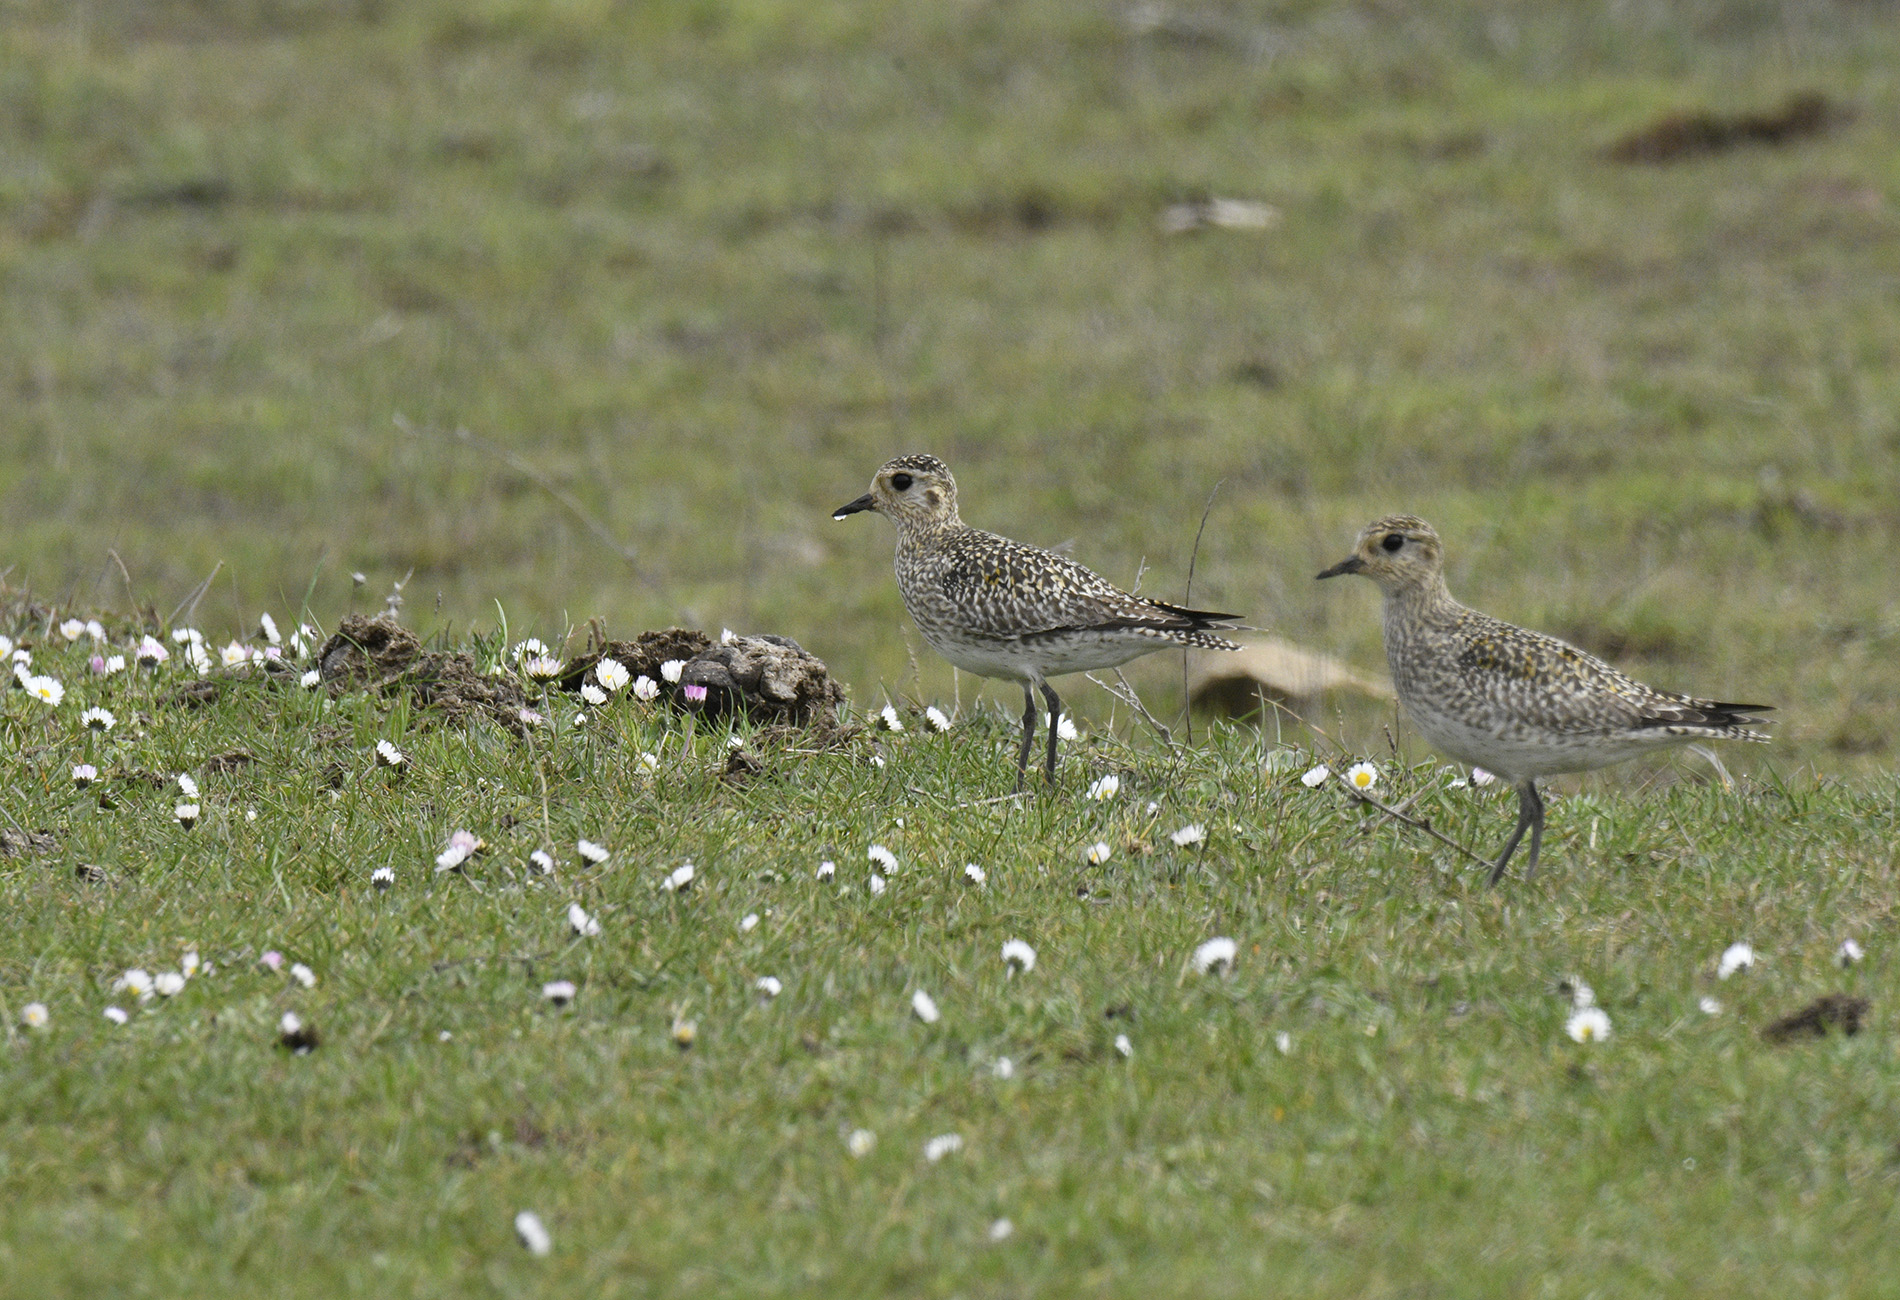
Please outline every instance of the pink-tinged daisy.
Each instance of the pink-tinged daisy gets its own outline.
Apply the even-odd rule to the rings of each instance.
[[[1837,951],[1837,961],[1843,967],[1850,967],[1862,960],[1864,953],[1861,946],[1852,937],[1844,940]]]
[[[604,657],[595,664],[594,675],[600,687],[609,692],[617,692],[627,686],[631,680],[629,670],[618,661],[610,657]]]
[[[658,683],[648,676],[641,675],[633,682],[632,691],[636,699],[642,702],[649,703],[658,698],[660,688]]]
[[[558,1007],[564,1006],[576,996],[576,986],[572,981],[558,980],[545,983],[542,989],[543,998]]]
[[[95,706],[84,711],[80,716],[80,722],[86,729],[98,732],[109,732],[116,724],[116,718],[110,710]]]
[[[465,864],[470,855],[471,851],[467,846],[450,843],[435,859],[435,872],[440,873],[457,870]]]
[[[708,691],[706,686],[701,684],[687,684],[682,689],[683,698],[689,703],[696,704],[702,703],[707,699]]]
[[[283,954],[276,950],[268,950],[261,954],[259,961],[266,968],[273,971],[281,970],[285,960]]]
[[[517,716],[519,720],[524,726],[537,727],[544,725],[546,720],[542,714],[531,708],[523,707],[518,709]]]
[[[99,773],[95,765],[88,763],[83,763],[74,766],[72,770],[72,778],[76,787],[83,789],[97,781]]]
[[[125,1010],[115,1005],[108,1005],[103,1012],[104,1017],[116,1025],[125,1025],[131,1017]]]
[[[1472,767],[1470,777],[1470,784],[1475,787],[1483,787],[1494,783],[1497,779],[1495,775],[1482,767]]]

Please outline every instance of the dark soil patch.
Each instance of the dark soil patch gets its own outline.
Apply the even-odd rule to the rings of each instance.
[[[487,718],[519,738],[527,734],[521,711],[529,705],[528,697],[513,677],[484,675],[470,654],[425,651],[415,635],[388,618],[351,615],[325,643],[316,657],[322,681],[336,689],[356,686],[388,692],[403,690],[411,692],[419,708],[448,725],[467,728],[476,718]]]
[[[1761,1032],[1767,1042],[1778,1045],[1804,1038],[1823,1038],[1833,1028],[1851,1036],[1858,1033],[1871,1004],[1868,999],[1844,994],[1829,994],[1818,998],[1808,1005],[1766,1026]]]
[[[0,829],[0,857],[29,857],[55,853],[58,848],[58,839],[50,832],[21,830],[9,827]]]
[[[612,658],[627,668],[632,677],[646,676],[657,682],[662,681],[662,665],[671,660],[690,661],[713,646],[713,642],[701,631],[678,628],[644,632],[632,641],[609,641],[603,646],[571,661],[557,682],[564,690],[577,691],[601,658]]]
[[[603,657],[612,657],[635,675],[663,682],[661,666],[672,659],[683,663],[679,684],[662,687],[676,707],[710,716],[739,713],[757,725],[799,727],[801,741],[817,737],[826,745],[842,731],[837,716],[844,703],[844,692],[823,663],[791,639],[770,634],[738,637],[719,645],[700,632],[676,628],[645,633],[632,642],[616,641],[573,661],[558,681],[565,688],[577,691]],[[707,688],[704,700],[689,702],[684,691],[689,685]]]
[[[204,770],[209,773],[225,773],[236,772],[257,761],[253,753],[243,749],[236,749],[213,756],[204,762]]]
[[[1782,145],[1823,134],[1852,118],[1851,111],[1816,91],[1792,95],[1777,111],[1723,114],[1708,111],[1672,113],[1620,138],[1604,151],[1609,160],[1624,163],[1666,164],[1702,157],[1750,145]]]

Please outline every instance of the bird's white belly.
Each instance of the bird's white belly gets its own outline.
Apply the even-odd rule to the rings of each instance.
[[[1082,633],[1022,640],[933,636],[926,632],[926,639],[941,656],[961,670],[990,678],[1025,681],[1118,666],[1146,653],[1165,648],[1165,643],[1155,638],[1126,633],[1100,634]]]
[[[1475,727],[1464,721],[1408,705],[1416,727],[1431,745],[1448,756],[1513,780],[1589,770],[1620,762],[1656,748],[1655,744],[1613,735],[1573,735],[1507,724],[1494,730]]]

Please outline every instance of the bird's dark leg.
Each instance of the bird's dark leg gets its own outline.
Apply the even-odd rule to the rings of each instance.
[[[1052,787],[1056,780],[1058,729],[1061,712],[1061,701],[1051,686],[1046,681],[1041,684],[1041,690],[1048,707],[1048,724],[1049,730],[1046,769],[1046,780]]]
[[[1542,804],[1532,779],[1528,779],[1516,786],[1519,802],[1519,816],[1517,824],[1498,859],[1488,882],[1494,887],[1503,877],[1506,867],[1527,829],[1532,829],[1531,870],[1534,870],[1541,837],[1543,814]]]
[[[1016,792],[1020,793],[1024,787],[1027,763],[1034,740],[1035,727],[1037,718],[1033,687],[1031,683],[1024,682],[1025,710],[1022,721],[1023,731],[1018,753],[1018,775],[1015,787]]]
[[[1534,876],[1539,862],[1542,833],[1545,825],[1545,808],[1540,794],[1532,781],[1526,781],[1523,796],[1533,803],[1529,855],[1524,874],[1527,881]]]

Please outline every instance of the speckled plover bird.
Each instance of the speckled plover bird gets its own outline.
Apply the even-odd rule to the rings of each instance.
[[[1718,702],[1657,690],[1630,678],[1584,650],[1469,609],[1452,598],[1444,582],[1441,540],[1429,524],[1410,515],[1379,519],[1362,530],[1352,555],[1316,577],[1359,573],[1377,582],[1383,593],[1383,636],[1398,697],[1424,736],[1437,750],[1512,781],[1519,797],[1519,819],[1489,878],[1496,885],[1528,828],[1531,836],[1526,878],[1535,873],[1545,816],[1536,778],[1610,765],[1655,750],[1712,738],[1764,742],[1771,738],[1750,729],[1771,706]]]
[[[1238,650],[1240,645],[1209,633],[1232,625],[1240,616],[1184,608],[1126,593],[1081,565],[1059,555],[965,525],[958,516],[956,484],[947,466],[935,456],[919,454],[894,458],[878,470],[867,493],[834,511],[835,520],[864,510],[882,513],[898,527],[894,568],[903,602],[929,644],[956,667],[984,677],[1022,682],[1025,700],[1016,789],[1022,789],[1037,722],[1035,692],[1039,689],[1048,707],[1047,779],[1055,781],[1060,701],[1048,677],[1117,666],[1144,654],[1172,647]]]

